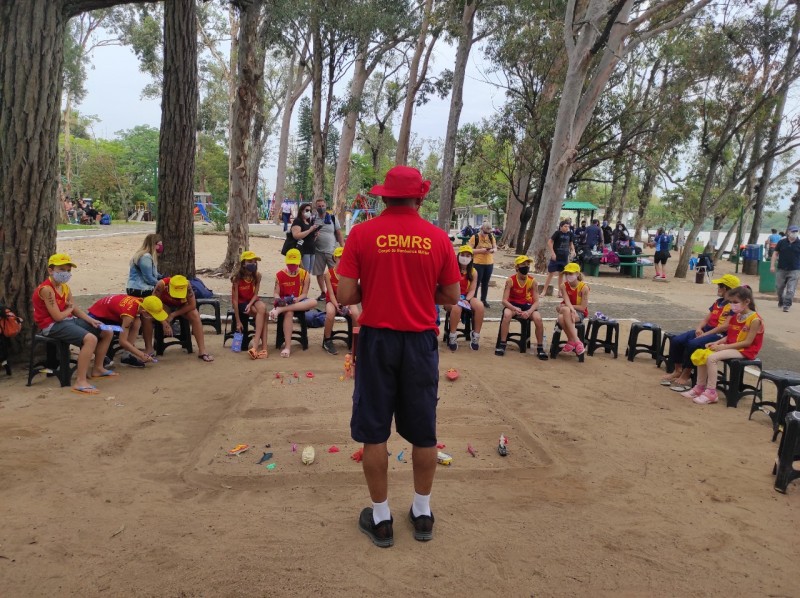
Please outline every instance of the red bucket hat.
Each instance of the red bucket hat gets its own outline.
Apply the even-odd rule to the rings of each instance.
[[[391,198],[423,198],[427,195],[432,182],[423,180],[420,171],[414,168],[405,166],[395,166],[387,172],[383,185],[376,185],[372,187],[369,193],[373,195]]]

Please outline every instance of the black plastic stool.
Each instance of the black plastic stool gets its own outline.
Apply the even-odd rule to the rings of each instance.
[[[11,368],[9,362],[9,356],[8,341],[6,337],[0,335],[0,364],[4,369],[7,376],[11,376]]]
[[[57,340],[34,332],[31,345],[27,386],[31,386],[34,376],[40,373],[45,373],[47,377],[57,376],[62,387],[71,385],[72,376],[77,366],[77,361],[71,358],[70,346],[68,342]],[[46,344],[46,357],[44,361],[34,363],[34,356],[37,345]]]
[[[773,421],[773,436],[772,441],[774,442],[782,428],[782,424],[785,420],[787,415],[800,409],[800,385],[787,387],[779,397]],[[792,406],[792,400],[794,403]]]
[[[793,463],[800,460],[800,412],[794,411],[786,416],[784,424],[776,462],[773,468],[773,473],[776,477],[774,487],[777,492],[786,493],[788,484],[800,476],[800,471],[794,469]]]
[[[246,350],[254,333],[255,327],[255,321],[253,317],[247,314],[240,312],[239,314],[242,325],[242,332],[243,336],[242,345],[243,349]],[[235,325],[235,316],[234,312],[231,308],[226,314],[225,330],[223,336],[223,348],[227,341],[232,339],[236,332]],[[252,323],[252,330],[250,327]]]
[[[474,313],[470,310],[462,309],[460,321],[461,325],[456,329],[457,338],[462,338],[467,341],[471,341],[471,332],[473,327]],[[450,313],[445,310],[445,315],[444,332],[442,340],[447,343],[450,332]]]
[[[550,358],[553,359],[562,351],[563,347],[568,341],[568,340],[561,341],[561,334],[562,330],[558,323],[556,323],[554,330],[550,348]],[[583,322],[575,323],[576,333],[580,341],[585,344],[585,327]],[[586,351],[580,355],[576,354],[580,363],[584,362]]]
[[[210,298],[197,298],[196,301],[197,308],[200,313],[201,324],[213,327],[217,335],[223,334],[222,333],[220,302],[219,298],[214,297]],[[203,314],[201,308],[204,306],[211,306],[214,311],[214,315],[207,314]]]
[[[528,347],[530,347],[531,323],[531,319],[518,319],[517,317],[513,317],[509,323],[509,328],[506,340],[506,343],[513,343],[517,345],[521,354],[526,353]],[[511,324],[516,321],[520,324],[520,332],[518,333],[511,331]],[[498,326],[498,332],[495,347],[499,346],[501,329]]]
[[[760,389],[756,386],[745,384],[744,380],[745,368],[749,366],[757,367],[760,371],[762,368],[762,363],[760,359],[756,359],[750,360],[742,358],[743,359],[730,359],[722,361],[723,366],[722,370],[718,373],[717,387],[725,392],[727,407],[736,408],[740,400],[745,397],[751,396],[755,402],[756,398],[760,396]]]
[[[586,331],[587,345],[587,354],[592,357],[597,348],[603,348],[606,354],[613,352],[614,358],[618,358],[619,326],[619,322],[612,320],[600,320],[594,317],[590,317]],[[605,329],[605,340],[600,340],[598,337],[603,326]]]
[[[349,351],[352,347],[353,329],[353,322],[351,314],[347,314],[346,316],[338,316],[340,317],[344,317],[346,322],[347,328],[345,329],[335,329],[336,319],[334,319],[334,326],[329,340],[339,340],[345,342]]]
[[[285,313],[289,313],[293,318],[296,317],[299,323],[300,329],[298,330],[293,327],[293,329],[290,341],[298,341],[304,351],[308,349],[308,345],[307,324],[305,316],[305,312],[285,312],[278,315],[277,320],[276,348],[280,349],[285,340],[283,329],[283,320]]]
[[[171,340],[166,340],[164,334],[163,328],[160,322],[154,322],[154,347],[157,355],[162,356],[167,347],[175,345],[180,346],[192,355],[193,351],[191,329],[190,322],[181,316],[175,318],[179,324],[179,334]]]
[[[787,370],[762,370],[757,385],[757,395],[759,400],[753,400],[748,419],[752,419],[752,414],[757,411],[762,411],[772,419],[774,435],[773,436],[773,443],[777,437],[779,424],[788,412],[784,412],[782,416],[778,416],[778,406],[782,399],[785,390],[791,386],[800,385],[800,373]],[[777,392],[775,401],[763,401],[763,384],[764,380],[770,381],[775,385]],[[771,411],[766,408],[772,407]]]
[[[649,323],[637,323],[632,324],[630,331],[626,355],[627,359],[632,362],[637,354],[642,353],[646,353],[650,355],[652,359],[656,360],[660,349],[661,337],[661,328],[657,325]],[[638,338],[639,334],[645,331],[651,332],[651,342],[648,344],[639,343]]]
[[[677,333],[666,332],[662,333],[662,337],[659,351],[656,357],[656,367],[660,368],[662,363],[665,363],[665,370],[669,375],[675,371],[675,365],[669,357],[669,352],[667,349],[667,343],[671,351],[672,339],[679,334]]]

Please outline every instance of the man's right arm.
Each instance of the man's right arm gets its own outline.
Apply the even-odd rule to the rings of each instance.
[[[459,282],[456,282],[447,286],[437,285],[435,295],[435,303],[441,305],[454,305],[459,301],[460,295],[460,286]]]
[[[772,255],[770,263],[770,272],[774,273],[776,270],[776,263],[779,255],[778,248],[780,244],[780,242],[772,254]]]

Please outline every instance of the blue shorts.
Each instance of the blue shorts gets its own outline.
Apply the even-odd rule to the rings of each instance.
[[[386,442],[391,434],[391,424],[394,416],[397,433],[414,446],[423,448],[436,446],[436,409],[438,401],[439,359],[436,331],[416,332],[405,332],[361,326],[357,348],[356,374],[351,423],[351,435],[355,441],[368,444],[380,444]]]
[[[547,269],[548,273],[562,272],[567,264],[567,261],[562,261],[550,260],[548,264]]]

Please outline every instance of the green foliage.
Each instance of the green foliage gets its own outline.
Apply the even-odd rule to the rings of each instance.
[[[195,190],[210,192],[215,204],[226,203],[229,195],[229,159],[227,151],[216,141],[212,135],[201,133],[198,137],[197,156],[195,167]]]
[[[228,222],[227,211],[220,206],[216,206],[217,209],[211,209],[209,212],[209,217],[211,221],[215,231],[222,232],[226,231],[226,226]]]

